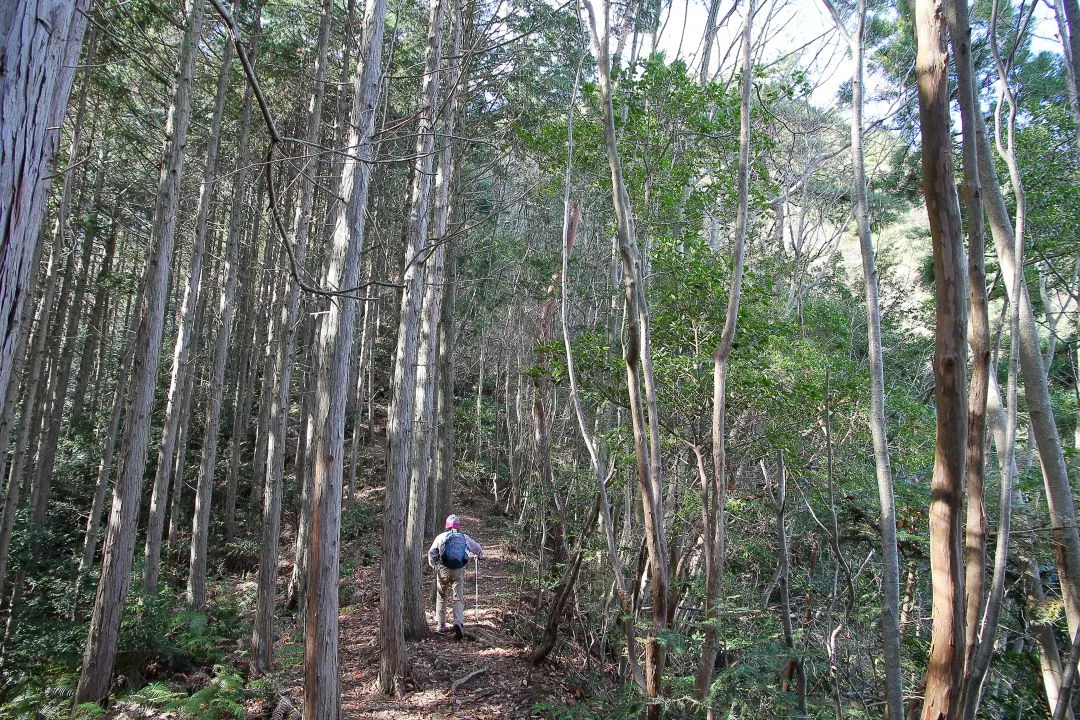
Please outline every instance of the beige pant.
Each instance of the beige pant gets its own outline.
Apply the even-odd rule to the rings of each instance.
[[[437,582],[436,615],[438,627],[441,631],[445,626],[445,604],[453,599],[454,623],[463,626],[465,573],[465,568],[453,569],[440,565],[436,569]]]

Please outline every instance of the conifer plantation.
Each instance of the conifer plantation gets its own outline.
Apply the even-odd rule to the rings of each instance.
[[[381,718],[1008,720],[1080,718],[1080,4],[1073,0],[307,0],[0,0],[0,718],[344,719]],[[483,546],[462,572],[463,622],[435,617],[436,575],[457,567],[431,545],[446,525]]]

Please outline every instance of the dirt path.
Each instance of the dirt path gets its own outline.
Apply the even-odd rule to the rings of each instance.
[[[347,581],[356,589],[349,604],[341,609],[342,704],[345,718],[460,720],[485,720],[540,717],[533,709],[539,701],[572,703],[583,691],[567,680],[568,661],[557,658],[535,669],[529,667],[525,639],[535,620],[531,604],[520,588],[523,558],[513,551],[501,520],[487,518],[489,507],[465,501],[458,510],[463,522],[462,529],[483,545],[485,557],[479,563],[479,606],[476,602],[476,564],[471,562],[466,578],[465,641],[456,642],[451,631],[409,643],[410,675],[407,692],[400,698],[385,697],[375,689],[378,666],[378,640],[379,564],[359,567]],[[425,573],[425,592],[431,597],[434,573]],[[430,629],[436,628],[433,602],[426,612]],[[479,671],[454,691],[453,683]],[[303,693],[301,687],[293,687],[294,697]]]

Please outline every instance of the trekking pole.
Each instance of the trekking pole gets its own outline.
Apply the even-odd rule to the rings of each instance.
[[[479,592],[478,588],[479,578],[479,557],[478,554],[475,558],[475,571],[474,575],[475,581],[475,590],[474,613],[474,619],[479,618]]]

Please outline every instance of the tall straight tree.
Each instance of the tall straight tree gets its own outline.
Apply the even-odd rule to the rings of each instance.
[[[422,587],[422,563],[424,535],[433,522],[432,481],[434,438],[438,430],[435,421],[435,397],[439,386],[437,353],[446,282],[446,260],[449,240],[447,236],[451,206],[450,191],[455,128],[461,100],[457,91],[461,74],[460,3],[455,3],[452,38],[452,66],[447,69],[446,96],[443,104],[448,108],[438,155],[435,189],[433,250],[426,261],[417,361],[412,458],[406,549],[406,631],[411,626],[413,634],[423,634],[426,628]],[[434,106],[430,112],[434,123]]]
[[[4,586],[10,542],[26,467],[34,448],[33,438],[40,427],[40,417],[49,395],[55,388],[49,387],[47,369],[55,344],[48,342],[52,336],[50,318],[61,316],[66,305],[62,298],[66,294],[59,290],[61,274],[67,280],[71,274],[63,272],[62,261],[65,254],[68,218],[73,213],[71,209],[75,172],[65,173],[56,220],[56,226],[43,277],[44,289],[37,308],[34,334],[29,355],[30,365],[26,380],[17,440],[12,450],[8,476],[7,501],[0,519],[0,592]],[[87,104],[89,75],[84,73],[83,88],[74,119],[68,153],[73,163],[82,150]],[[8,448],[6,442],[0,449],[6,459]],[[28,334],[30,322],[20,322],[16,325],[26,325]],[[25,337],[20,344],[28,342]],[[29,317],[31,308],[26,308]]]
[[[393,692],[404,678],[406,661],[403,637],[416,637],[427,631],[422,609],[420,565],[426,507],[426,482],[420,488],[410,482],[413,463],[414,423],[420,324],[428,241],[428,223],[434,158],[435,120],[438,105],[444,0],[430,0],[428,28],[415,154],[406,225],[403,283],[394,366],[391,384],[392,392],[387,424],[388,449],[384,515],[383,592],[380,601],[380,629],[381,633],[379,687],[385,693]],[[407,528],[403,544],[400,529],[403,525]]]
[[[966,362],[967,307],[966,260],[964,252],[959,201],[956,190],[950,132],[947,46],[945,20],[939,0],[916,0],[916,23],[918,50],[916,65],[922,146],[922,181],[933,245],[936,300],[936,332],[934,363],[937,434],[929,523],[933,598],[933,625],[931,651],[925,680],[924,720],[957,719],[962,701],[961,682],[964,660],[965,607],[962,540],[964,481],[967,433]]]
[[[626,316],[630,327],[624,351],[630,412],[633,428],[637,476],[642,500],[651,583],[653,625],[646,640],[646,691],[650,701],[646,708],[646,718],[659,718],[662,675],[666,653],[661,636],[668,626],[667,606],[669,589],[668,552],[663,504],[659,423],[651,341],[651,323],[643,285],[642,254],[639,248],[635,223],[628,189],[624,180],[615,127],[609,48],[610,33],[609,18],[610,2],[603,2],[602,29],[598,26],[596,14],[591,0],[586,0],[585,5],[596,50],[606,152],[611,175],[613,201],[616,218],[619,255],[623,270]],[[640,393],[644,384],[645,397]]]
[[[381,54],[386,12],[386,0],[371,0],[366,7],[363,34],[353,81],[354,94],[347,144],[353,150],[342,166],[340,191],[346,201],[337,213],[323,281],[323,290],[340,293],[331,297],[318,333],[315,393],[312,422],[314,426],[309,575],[306,591],[305,632],[305,720],[336,720],[340,715],[338,626],[339,539],[344,450],[344,418],[357,303],[355,296],[365,235],[366,211],[374,150],[374,138],[381,77]]]
[[[975,77],[971,43],[971,31],[967,0],[949,0],[946,5],[946,16],[956,69],[957,89],[963,133],[962,146],[964,178],[963,198],[968,212],[968,272],[970,303],[970,324],[969,343],[972,354],[972,368],[969,389],[969,426],[966,477],[967,514],[966,529],[966,569],[965,658],[962,714],[968,720],[975,720],[982,686],[994,647],[1003,594],[1011,514],[1013,463],[1007,460],[1002,467],[998,520],[998,534],[991,590],[984,598],[986,548],[985,543],[986,521],[984,490],[986,418],[991,386],[991,348],[985,270],[985,248],[982,191],[978,163]],[[1015,356],[1018,343],[1010,341],[1010,392],[1009,411],[1014,421],[1011,427],[1015,437]],[[1017,306],[1010,303],[1010,317],[1017,320]],[[1018,334],[1011,322],[1011,337],[1016,339]],[[1010,458],[1011,450],[1006,448],[1002,455]]]
[[[206,574],[211,497],[217,460],[217,448],[221,417],[225,370],[236,307],[235,298],[239,269],[238,264],[242,229],[241,225],[246,198],[250,189],[247,181],[250,133],[253,98],[253,88],[250,84],[246,86],[239,127],[237,167],[233,175],[233,185],[218,313],[219,328],[211,368],[210,391],[200,467],[197,484],[187,585],[187,601],[192,608],[202,610],[206,603]],[[248,54],[249,61],[253,66],[257,56],[260,35],[262,0],[255,0],[252,10],[252,31]],[[257,245],[258,237],[251,239]]]
[[[1080,533],[1076,520],[1076,510],[1059,432],[1055,421],[1040,339],[1040,329],[1035,317],[1026,279],[1021,271],[1017,284],[1016,232],[1003,196],[986,127],[976,94],[975,115],[980,182],[986,215],[999,259],[1005,287],[1010,296],[1009,300],[1018,304],[1019,318],[1019,359],[1023,378],[1024,396],[1039,459],[1052,528],[1053,545],[1069,635],[1074,637],[1080,628]],[[1021,188],[1018,176],[1013,182],[1015,188]],[[1015,287],[1019,296],[1012,296]]]
[[[271,371],[274,376],[267,442],[266,474],[264,478],[262,539],[252,643],[253,668],[258,674],[272,670],[273,644],[273,621],[280,536],[285,434],[296,341],[296,329],[300,295],[300,285],[290,280],[287,294],[281,306],[277,328],[284,338],[276,344]],[[331,0],[324,0],[316,48],[314,86],[310,102],[306,139],[310,147],[317,145],[320,135],[322,111],[326,85],[328,44],[333,7]],[[315,185],[312,172],[306,172],[303,176],[295,226],[295,259],[301,265],[306,257]]]
[[[707,699],[712,682],[718,649],[719,595],[724,563],[725,542],[724,511],[727,485],[726,414],[728,372],[740,305],[746,239],[748,231],[749,186],[751,137],[750,106],[753,83],[753,70],[751,62],[751,42],[754,7],[752,0],[748,0],[741,44],[740,139],[738,161],[737,190],[738,196],[732,258],[732,273],[724,326],[720,343],[713,356],[712,477],[701,471],[702,528],[705,562],[706,624],[702,652],[696,675],[695,691],[700,699]],[[707,706],[707,715],[711,718],[716,710],[710,702]]]
[[[172,357],[172,369],[149,510],[148,525],[144,549],[143,589],[148,592],[156,591],[167,500],[183,407],[182,397],[188,374],[191,370],[191,350],[205,258],[210,210],[216,184],[218,155],[220,147],[222,122],[229,84],[233,49],[232,43],[226,41],[223,46],[202,182],[199,191],[195,231],[187,280],[178,313],[179,319]]]
[[[855,218],[863,270],[871,380],[870,419],[879,499],[883,565],[882,570],[883,603],[881,621],[883,639],[887,711],[889,720],[900,720],[904,717],[899,615],[899,563],[894,492],[885,416],[885,391],[877,265],[870,221],[864,148],[864,89],[866,5],[865,0],[857,1],[854,31],[849,31],[832,0],[823,0],[838,29],[848,44],[853,61],[851,84],[852,96],[851,145],[855,202]]]
[[[17,319],[26,297],[39,230],[46,206],[49,169],[59,146],[60,134],[57,130],[62,124],[87,23],[90,0],[9,0],[0,7],[0,388],[7,388],[19,329]]]
[[[170,263],[173,254],[179,206],[179,194],[190,115],[195,65],[206,0],[189,0],[185,10],[187,22],[181,45],[178,77],[165,131],[166,139],[155,208],[151,247],[143,282],[144,291],[137,310],[138,320],[133,359],[131,386],[121,448],[121,466],[114,489],[112,508],[103,552],[104,556],[76,696],[76,702],[101,701],[107,698],[116,654],[120,623],[130,577],[143,477],[147,462],[151,410],[159,365]]]

